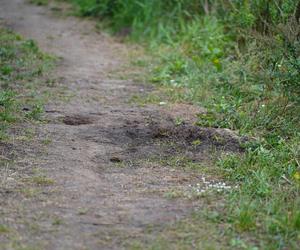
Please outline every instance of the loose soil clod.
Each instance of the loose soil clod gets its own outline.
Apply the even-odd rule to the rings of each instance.
[[[65,116],[63,119],[63,123],[67,125],[76,126],[89,124],[93,123],[93,119],[87,116],[79,115],[74,115],[72,116]]]

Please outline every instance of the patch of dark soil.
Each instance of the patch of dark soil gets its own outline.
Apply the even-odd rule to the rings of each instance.
[[[167,141],[176,143],[183,146],[193,146],[193,148],[200,148],[200,145],[213,146],[226,151],[240,152],[243,151],[240,143],[246,139],[237,136],[233,131],[226,129],[204,128],[188,124],[184,124],[177,126],[172,122],[165,120],[166,121],[153,122],[149,124],[145,121],[126,121],[125,124],[121,124],[117,127],[106,128],[101,131],[108,134],[103,137],[112,138],[113,141],[119,144],[129,144],[139,146],[153,144],[159,141]],[[93,138],[97,141],[97,135]]]
[[[217,149],[226,151],[237,152],[242,152],[241,142],[246,140],[237,136],[233,131],[226,129],[205,128],[194,125],[186,124],[182,124],[182,125],[170,127],[155,127],[156,133],[153,135],[157,138],[166,137],[180,144],[188,146],[193,146],[191,147],[195,149],[193,151],[209,145],[213,146]]]
[[[94,119],[91,117],[83,115],[72,115],[68,116],[65,116],[63,119],[63,123],[67,125],[75,126],[84,125],[90,124],[94,122]]]
[[[159,118],[148,117],[136,117],[133,119],[119,119],[119,123],[110,124],[105,126],[105,124],[97,125],[83,129],[79,132],[81,139],[94,142],[98,144],[103,144],[113,145],[121,148],[120,152],[108,153],[108,156],[98,155],[94,160],[98,162],[107,160],[113,163],[117,163],[125,161],[131,161],[135,159],[142,159],[155,157],[164,158],[170,156],[175,156],[179,154],[189,158],[193,161],[207,160],[210,152],[220,153],[223,152],[242,152],[243,150],[240,144],[243,139],[237,136],[233,131],[225,129],[205,128],[200,127],[190,124],[186,124],[176,125],[173,119],[169,117]]]
[[[110,161],[114,163],[118,163],[122,162],[122,159],[117,156],[114,156],[110,158]]]
[[[0,160],[12,160],[14,157],[13,148],[14,150],[14,145],[9,143],[0,142]]]

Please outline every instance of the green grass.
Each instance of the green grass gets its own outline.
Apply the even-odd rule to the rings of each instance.
[[[14,124],[26,121],[39,120],[43,112],[43,105],[46,99],[45,95],[40,88],[44,80],[42,78],[53,65],[55,59],[41,52],[40,51],[36,43],[32,40],[25,40],[19,35],[0,26],[0,102],[0,140],[7,138],[6,129]]]
[[[227,128],[238,130],[240,134],[256,138],[245,145],[246,151],[245,156],[235,155],[227,155],[217,160],[217,165],[224,177],[239,184],[241,188],[238,192],[229,195],[226,212],[223,218],[231,224],[236,232],[261,235],[258,239],[257,245],[264,249],[281,249],[285,248],[296,249],[300,241],[299,214],[300,200],[299,196],[300,186],[299,178],[300,168],[300,137],[299,70],[299,59],[293,59],[293,51],[290,55],[288,49],[291,44],[287,45],[271,36],[264,37],[249,37],[247,41],[247,47],[243,53],[239,52],[225,55],[215,60],[209,55],[196,56],[185,49],[191,47],[189,39],[181,38],[179,43],[157,47],[161,50],[156,55],[157,63],[152,72],[151,81],[161,86],[180,88],[186,88],[184,98],[179,97],[176,101],[191,101],[207,108],[208,113],[199,116],[198,125],[208,127]],[[216,27],[214,18],[207,17],[204,25],[205,29],[202,33],[198,31],[194,34],[202,37],[200,46],[211,40],[224,37],[224,28]],[[295,39],[292,45],[299,55],[299,42]],[[204,47],[199,51],[205,51]],[[236,58],[232,59],[233,54]]]
[[[0,236],[2,234],[6,234],[10,232],[10,230],[6,225],[0,224]]]
[[[34,184],[41,186],[47,186],[52,185],[56,182],[54,180],[49,178],[45,176],[34,176],[32,177],[31,177],[30,181]]]
[[[266,46],[252,50],[252,46],[259,41],[253,40],[249,47],[249,51],[242,55],[234,61],[228,58],[219,59],[217,66],[208,59],[199,58],[193,59],[188,53],[184,51],[181,44],[172,45],[170,50],[163,48],[162,56],[154,70],[150,79],[160,86],[165,86],[169,89],[173,84],[175,90],[179,87],[186,89],[183,98],[178,96],[177,102],[188,101],[206,107],[209,112],[199,116],[198,125],[208,127],[227,128],[238,130],[240,134],[256,138],[245,145],[246,151],[245,156],[235,155],[227,155],[217,160],[217,165],[224,177],[239,184],[241,189],[228,197],[227,210],[223,219],[232,224],[235,232],[247,232],[264,236],[259,238],[257,245],[264,249],[281,249],[286,248],[295,249],[300,240],[299,216],[300,198],[300,184],[299,180],[300,166],[300,146],[299,113],[300,113],[298,80],[292,80],[296,75],[294,69],[287,64],[286,72],[291,73],[289,77],[286,73],[280,80],[280,72],[272,72],[267,68],[260,69],[261,63],[271,52]],[[290,91],[287,86],[280,85],[280,81],[290,80],[295,84]],[[280,50],[276,45],[273,51],[275,55]],[[281,58],[276,60],[283,61],[286,59]]]

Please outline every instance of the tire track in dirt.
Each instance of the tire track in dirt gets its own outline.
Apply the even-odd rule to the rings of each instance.
[[[151,164],[145,159],[173,157],[180,154],[196,162],[207,162],[212,149],[232,151],[240,150],[237,138],[227,131],[199,128],[185,123],[177,127],[171,114],[159,107],[151,106],[142,108],[127,104],[130,96],[139,92],[141,86],[129,80],[121,80],[109,78],[109,73],[127,63],[126,59],[128,52],[126,46],[115,41],[107,35],[95,33],[91,22],[69,17],[60,17],[51,13],[50,9],[27,5],[21,0],[0,0],[0,17],[4,19],[8,26],[25,36],[36,40],[42,49],[61,58],[61,62],[54,74],[73,96],[70,101],[50,103],[46,107],[48,123],[38,127],[40,137],[50,137],[52,141],[47,150],[47,154],[42,154],[32,159],[44,169],[51,178],[55,180],[55,184],[41,201],[21,200],[23,216],[29,220],[38,217],[41,230],[29,231],[14,218],[17,214],[9,212],[12,206],[17,206],[20,201],[9,195],[5,198],[4,213],[22,237],[24,243],[31,245],[39,244],[43,249],[122,249],[126,240],[143,238],[147,227],[152,226],[159,228],[174,222],[202,206],[202,200],[172,199],[163,198],[164,191],[172,189],[185,189],[191,184],[201,181],[201,176],[195,172],[169,168],[157,164]],[[53,217],[61,218],[62,223],[53,231]],[[201,145],[191,147],[193,140],[201,140]]]

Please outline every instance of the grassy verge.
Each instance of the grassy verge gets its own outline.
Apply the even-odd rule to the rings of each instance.
[[[36,202],[36,200],[47,199],[45,193],[45,188],[54,184],[54,180],[48,178],[44,170],[30,159],[31,154],[40,154],[43,150],[42,144],[48,144],[50,139],[36,137],[36,124],[43,122],[44,105],[53,94],[50,90],[54,83],[48,74],[55,63],[55,58],[41,52],[36,43],[32,40],[28,40],[0,25],[0,145],[1,149],[0,160],[0,189],[2,205],[0,219],[0,249],[42,249],[42,247],[32,247],[26,246],[22,243],[24,240],[18,232],[19,228],[15,227],[14,223],[21,224],[28,232],[32,230],[34,225],[37,225],[34,220],[27,220],[24,208],[26,202]],[[37,148],[33,145],[39,145]]]
[[[0,138],[2,141],[9,138],[7,132],[8,129],[15,124],[23,122],[28,122],[40,119],[43,112],[43,104],[46,99],[47,93],[39,89],[41,82],[46,83],[47,79],[42,77],[53,65],[55,59],[41,52],[33,40],[24,40],[21,36],[10,31],[0,26],[0,87],[0,105],[1,109],[0,114]]]
[[[196,103],[207,108],[208,112],[203,115],[199,116],[198,126],[228,128],[239,131],[240,134],[255,138],[253,142],[245,144],[246,152],[243,156],[237,155],[225,155],[218,160],[216,164],[226,179],[239,183],[240,190],[229,195],[225,211],[216,223],[221,224],[225,222],[230,224],[232,229],[238,234],[243,235],[244,231],[250,235],[254,235],[256,245],[262,249],[297,249],[300,241],[299,213],[300,201],[299,197],[300,179],[300,144],[299,115],[300,111],[299,96],[299,41],[293,37],[289,42],[277,35],[269,35],[254,34],[248,37],[242,50],[238,48],[237,42],[226,34],[226,27],[213,16],[206,16],[201,20],[187,25],[185,33],[178,37],[178,41],[170,44],[155,45],[154,54],[156,58],[150,80],[164,89],[169,93],[171,88],[175,94],[170,98],[166,95],[167,100],[158,101],[180,101]],[[194,39],[200,41],[195,44]]]
[[[173,102],[191,102],[205,107],[209,112],[199,117],[198,126],[229,128],[254,139],[245,145],[246,151],[244,155],[225,155],[216,161],[216,165],[224,177],[239,184],[240,189],[228,196],[226,208],[215,222],[219,224],[227,222],[235,233],[242,236],[245,232],[255,238],[254,244],[263,249],[297,249],[300,243],[300,126],[300,84],[300,33],[299,29],[300,3],[296,0],[281,1],[277,0],[237,1],[233,0],[165,1],[153,0],[125,1],[69,0],[76,6],[78,13],[84,16],[95,16],[108,23],[112,30],[120,34],[129,34],[132,40],[145,44],[153,58],[148,64],[140,61],[136,64],[147,65],[151,70],[149,80],[158,85],[166,94],[157,99],[153,94],[148,98],[150,102],[168,101]]]

